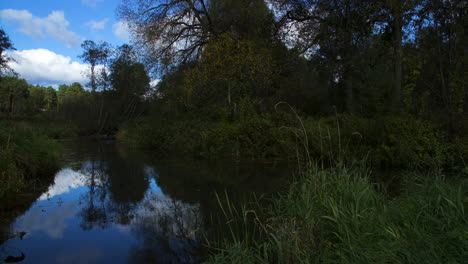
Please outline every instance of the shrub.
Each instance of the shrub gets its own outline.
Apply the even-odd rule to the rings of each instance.
[[[466,151],[462,148],[463,144],[459,142],[453,145],[429,123],[406,116],[386,116],[374,119],[348,115],[339,115],[317,119],[301,119],[296,116],[282,112],[272,115],[253,115],[234,121],[222,120],[217,122],[187,117],[183,119],[169,120],[158,118],[146,118],[125,123],[118,132],[118,139],[128,144],[151,149],[161,154],[182,154],[208,158],[219,157],[246,159],[290,160],[307,156],[316,160],[333,164],[337,162],[354,163],[368,163],[377,167],[403,167],[420,168],[439,167],[445,165],[452,167],[463,162]]]

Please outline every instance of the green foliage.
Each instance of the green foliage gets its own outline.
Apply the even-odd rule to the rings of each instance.
[[[200,63],[186,72],[183,85],[184,89],[184,102],[189,109],[195,109],[198,111],[202,111],[207,108],[212,111],[216,107],[225,107],[231,111],[238,112],[239,104],[246,99],[261,100],[267,97],[269,88],[272,84],[273,66],[272,57],[257,48],[253,42],[238,40],[230,34],[225,34],[218,37],[207,46]]]
[[[371,165],[375,167],[421,168],[437,168],[448,167],[453,169],[465,167],[467,154],[465,148],[467,139],[459,138],[452,142],[429,123],[406,116],[386,116],[375,119],[344,115],[315,119],[310,118],[300,121],[289,113],[280,111],[272,115],[257,115],[254,110],[239,113],[239,121],[221,121],[215,122],[194,117],[171,119],[146,118],[128,122],[119,129],[118,139],[125,143],[154,150],[162,154],[184,153],[188,155],[211,158],[220,157],[229,157],[237,159],[287,159],[294,160],[307,154],[313,159],[330,164],[337,162],[344,162],[348,164],[359,163]],[[244,104],[241,110],[250,108]],[[303,143],[307,138],[307,144]]]
[[[121,126],[117,135],[118,139],[127,144],[150,149],[162,155],[169,155],[173,154],[195,156],[209,158],[262,159],[283,159],[287,155],[292,158],[295,139],[291,133],[277,125],[276,121],[266,116],[260,116],[256,116],[237,122],[223,121],[219,122],[205,121],[194,118],[189,118],[176,120],[158,119],[142,119],[128,122]]]
[[[15,77],[8,76],[0,79],[0,112],[8,113],[8,115],[12,115],[18,112],[16,108],[18,102],[28,97],[29,96],[28,87],[26,80]]]
[[[82,96],[86,94],[86,92],[80,83],[75,82],[70,85],[66,85],[64,84],[59,86],[57,93],[57,95],[59,103],[63,103],[64,99],[65,101],[67,97],[78,97]]]
[[[31,188],[35,185],[40,185],[40,177],[52,176],[60,161],[61,150],[58,144],[40,133],[33,126],[22,124],[15,124],[11,122],[0,122],[0,198],[10,192],[19,192]]]
[[[306,128],[309,134],[311,153],[326,160],[346,161],[350,163],[354,161],[367,162],[378,167],[433,167],[453,164],[449,163],[452,155],[449,151],[451,143],[429,123],[406,116],[386,116],[371,119],[347,115],[339,115],[335,117],[323,118],[317,121],[311,120],[305,120]]]
[[[57,93],[52,87],[45,87],[37,85],[33,86],[29,85],[28,92],[29,90],[29,96],[28,101],[24,103],[24,107],[31,108],[23,112],[29,113],[33,113],[41,111],[45,111],[56,110],[58,102]]]
[[[253,244],[248,241],[235,241],[225,244],[224,249],[217,251],[216,255],[210,257],[207,263],[384,263],[463,263],[467,257],[468,247],[466,227],[468,220],[465,212],[468,181],[460,180],[458,185],[442,180],[435,175],[409,175],[405,184],[405,192],[398,197],[390,199],[382,195],[373,184],[369,182],[366,172],[336,167],[328,170],[320,170],[314,168],[292,185],[287,193],[275,198],[270,207],[264,208],[255,205],[244,209],[240,215],[248,212],[261,216],[255,223],[258,230],[264,230],[265,238]]]

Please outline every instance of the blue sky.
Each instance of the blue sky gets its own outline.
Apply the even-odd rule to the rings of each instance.
[[[17,51],[9,54],[17,61],[9,65],[31,84],[51,85],[56,86],[63,83],[80,82],[84,84],[86,80],[82,73],[88,67],[77,57],[82,51],[79,45],[86,39],[97,41],[106,41],[115,46],[129,42],[129,33],[125,23],[117,17],[116,10],[122,0],[13,0],[0,2],[0,26],[9,36]]]

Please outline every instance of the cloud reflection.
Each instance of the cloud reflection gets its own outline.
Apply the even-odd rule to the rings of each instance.
[[[47,192],[43,193],[38,200],[46,200],[62,194],[69,193],[71,189],[77,188],[79,187],[86,186],[89,180],[90,175],[89,177],[88,173],[83,173],[83,170],[75,171],[70,168],[65,168],[57,173],[54,180],[54,184],[49,187]],[[102,182],[98,179],[97,179],[96,185],[101,186]]]
[[[57,207],[52,210],[48,210],[46,214],[41,210],[43,209],[37,207],[32,209],[32,210],[19,218],[17,224],[17,230],[21,230],[30,233],[34,231],[41,231],[47,234],[50,238],[55,239],[61,239],[67,226],[66,220],[74,217],[76,212],[75,205],[69,204],[63,206]]]

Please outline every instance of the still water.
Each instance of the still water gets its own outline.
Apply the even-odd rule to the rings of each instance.
[[[54,181],[24,213],[16,218],[9,226],[10,233],[17,235],[0,245],[0,263],[9,256],[16,257],[15,261],[23,263],[197,263],[203,259],[205,237],[214,227],[211,218],[219,216],[219,206],[214,192],[227,193],[235,200],[252,193],[263,194],[270,194],[284,188],[293,170],[289,166],[270,164],[249,164],[229,162],[219,162],[215,163],[172,159],[164,160],[150,154],[126,149],[112,141],[79,140],[62,142],[65,150],[64,166],[56,173]]]

